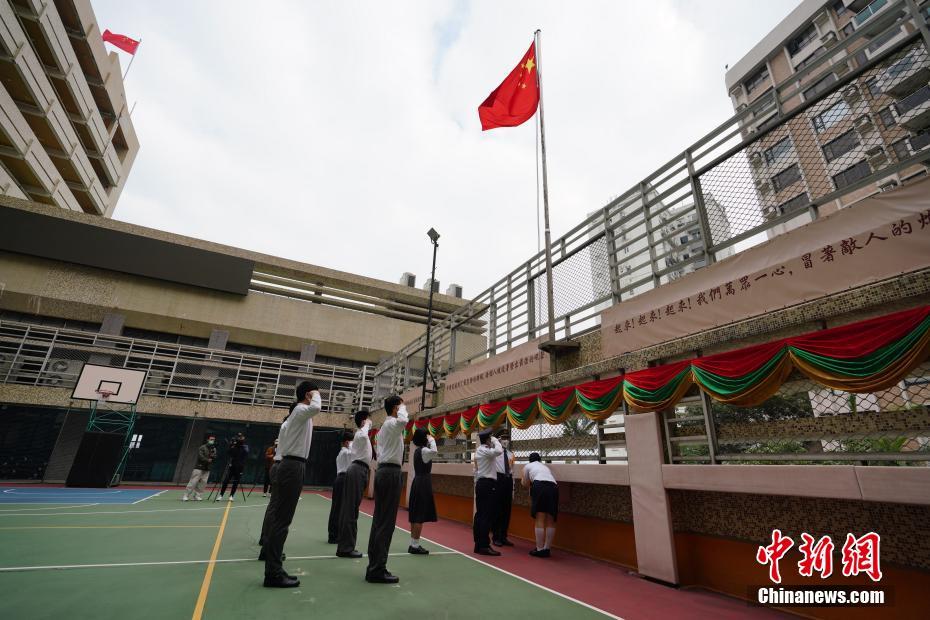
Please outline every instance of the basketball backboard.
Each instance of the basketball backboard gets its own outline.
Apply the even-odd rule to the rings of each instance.
[[[136,404],[143,387],[147,375],[147,371],[90,364],[84,364],[73,393],[72,399],[99,401],[102,397],[102,393],[109,393],[105,399],[108,404]]]

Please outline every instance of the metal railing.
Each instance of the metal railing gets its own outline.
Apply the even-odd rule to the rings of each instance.
[[[897,102],[893,92],[871,92],[888,67],[894,67],[896,84],[903,78],[925,83],[930,37],[914,0],[898,0],[794,74],[743,107],[733,116],[640,182],[596,211],[552,244],[556,338],[569,338],[597,328],[603,309],[685,275],[819,216],[823,205],[846,205],[922,171],[930,156],[919,139],[919,122],[885,127],[881,114]],[[544,252],[539,252],[490,286],[469,303],[437,322],[431,341],[431,371],[439,383],[453,369],[545,335],[548,318],[546,314]],[[391,391],[399,392],[422,383],[425,336],[416,339],[374,367],[375,399]],[[915,21],[915,14],[923,27],[868,58],[863,51],[871,39]],[[824,149],[832,139],[847,132],[839,150]],[[902,139],[910,142],[910,149],[900,147]]]
[[[799,375],[791,377],[776,394],[757,407],[739,408],[720,404],[696,392],[664,414],[667,457],[670,463],[816,464],[930,465],[930,362],[918,368],[896,386],[876,393],[854,394],[828,389]]]
[[[143,370],[148,373],[143,389],[143,395],[259,406],[286,408],[294,401],[296,383],[305,379],[316,380],[321,386],[324,412],[347,414],[362,406],[370,406],[372,397],[371,367],[354,368],[253,355],[6,321],[0,321],[0,383],[68,388],[73,388],[85,363]]]

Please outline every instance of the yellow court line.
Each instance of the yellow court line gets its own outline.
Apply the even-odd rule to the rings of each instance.
[[[231,504],[227,504],[219,529],[201,587],[194,611],[192,616],[192,620],[201,620],[214,569],[231,506]]]
[[[73,526],[8,526],[0,527],[0,530],[16,530],[39,529],[125,529],[148,528],[216,528],[216,525],[121,525],[99,526],[77,525]]]

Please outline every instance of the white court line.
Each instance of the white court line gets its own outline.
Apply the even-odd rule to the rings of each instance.
[[[125,490],[113,490],[84,492],[80,489],[30,489],[8,488],[2,492],[6,493],[31,497],[59,497],[63,495],[79,496],[83,497],[97,495],[113,495],[123,493]]]
[[[137,510],[113,511],[96,511],[74,512],[46,513],[30,513],[20,512],[4,514],[0,512],[0,517],[11,516],[53,516],[76,515],[91,515],[110,514],[127,515],[147,513],[189,511],[224,510],[225,506],[220,507],[187,508],[165,509]],[[232,506],[231,509],[255,508],[264,508],[268,503]]]
[[[163,490],[159,492],[154,494],[149,495],[137,501],[131,503],[130,505],[135,505],[145,501],[154,497],[156,497],[166,492],[168,490]]]
[[[111,568],[178,565],[207,564],[211,560],[186,560],[184,561],[161,561],[126,563],[86,564],[68,565],[23,566],[13,567],[0,567],[0,572],[20,572],[46,570],[62,570],[88,568]],[[320,556],[288,556],[286,561],[309,560],[342,560],[337,555],[322,555]],[[230,563],[257,562],[256,558],[223,559],[217,559],[214,563]],[[388,554],[393,557],[409,557],[413,554],[397,552]],[[453,555],[458,552],[452,551],[436,552],[432,555]]]
[[[60,506],[60,505],[44,508],[30,508],[26,509],[22,508],[18,508],[9,510],[0,510],[0,513],[13,512],[18,512],[24,510],[61,510],[71,508],[77,508],[90,507],[100,505],[99,503],[90,503],[92,504],[68,505]],[[12,503],[8,504],[0,504],[1,505],[32,505],[32,503],[17,504]]]
[[[612,614],[594,606],[552,589],[524,578],[492,564],[481,560],[425,537],[422,538],[424,540],[441,547],[468,559],[491,568],[531,585],[567,600],[602,614],[615,620],[624,620],[622,617]],[[397,529],[409,533],[409,530],[396,525]],[[372,515],[360,510],[360,514],[364,514],[369,517],[373,517]],[[321,494],[317,494],[318,496],[331,501],[331,499]],[[436,552],[437,555],[443,552]]]

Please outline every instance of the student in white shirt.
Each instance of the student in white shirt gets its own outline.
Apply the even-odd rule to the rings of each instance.
[[[264,587],[287,588],[300,586],[299,580],[287,574],[282,565],[283,549],[303,486],[307,459],[311,443],[314,417],[321,411],[321,398],[317,386],[309,381],[303,381],[296,388],[297,401],[293,405],[279,432],[279,443],[276,456],[280,455],[282,460],[274,469],[274,489],[271,501],[270,523],[261,553],[265,560]]]
[[[496,514],[496,496],[497,474],[496,459],[503,454],[503,449],[498,439],[492,435],[493,431],[489,428],[480,432],[478,436],[481,444],[476,451],[475,456],[476,470],[475,495],[476,511],[473,522],[474,552],[481,555],[496,556],[502,555],[497,551],[491,548],[490,533]]]
[[[529,554],[537,557],[550,557],[550,550],[555,534],[555,524],[558,512],[558,487],[556,481],[549,468],[542,463],[539,453],[535,452],[529,455],[529,463],[523,467],[522,478],[522,486],[530,489],[531,503],[531,516],[536,520],[535,529],[536,548]]]
[[[347,470],[351,461],[349,446],[353,438],[353,434],[347,430],[343,432],[341,448],[336,458],[336,477],[333,485],[331,501],[331,508],[328,521],[328,544],[337,544],[338,540],[339,518],[343,496],[343,488]]]
[[[499,547],[514,545],[507,537],[511,516],[514,487],[513,474],[514,454],[510,449],[510,432],[503,428],[496,435],[502,444],[503,454],[496,459],[497,482],[496,493],[496,510],[495,519],[492,526],[492,544]]]
[[[377,435],[378,451],[378,465],[374,482],[374,498],[375,504],[368,549],[369,563],[366,572],[366,581],[373,583],[397,584],[400,580],[388,571],[386,566],[391,542],[396,525],[396,517],[403,487],[401,467],[404,446],[403,441],[403,434],[408,418],[406,408],[401,397],[394,395],[386,397],[384,405],[387,416]]]
[[[413,463],[414,477],[411,484],[411,490],[408,505],[408,517],[411,527],[411,540],[407,553],[425,555],[430,552],[420,545],[420,539],[424,523],[438,521],[434,498],[431,477],[432,459],[439,453],[434,438],[424,429],[416,429],[411,442],[417,447],[413,456]]]
[[[349,463],[343,488],[343,497],[339,519],[337,556],[345,558],[361,558],[362,554],[356,550],[358,514],[364,491],[367,487],[369,471],[372,460],[372,449],[369,432],[371,426],[370,413],[364,409],[355,413],[354,419],[357,429],[349,447]]]

